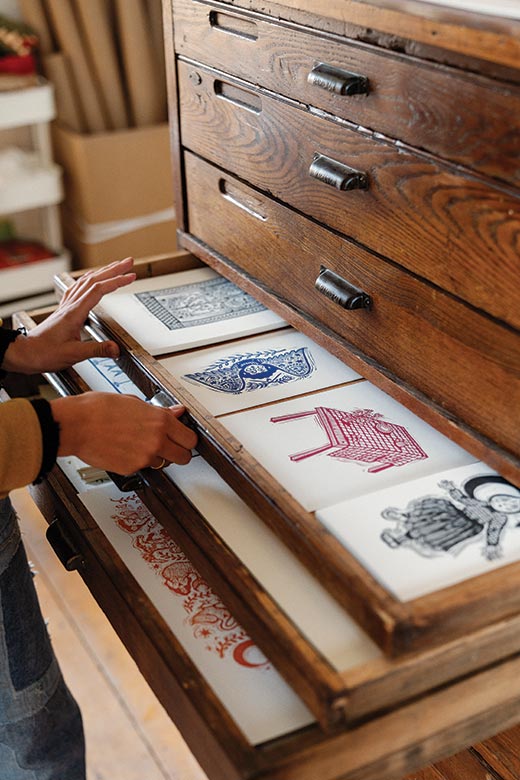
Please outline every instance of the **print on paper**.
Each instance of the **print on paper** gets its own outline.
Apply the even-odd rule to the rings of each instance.
[[[226,279],[219,277],[163,289],[135,293],[135,297],[162,323],[170,330],[199,326],[253,314],[258,312],[265,311],[265,307],[235,285]]]
[[[114,512],[111,516],[119,528],[132,536],[132,545],[169,590],[182,599],[187,624],[191,626],[195,638],[205,642],[206,649],[221,658],[230,654],[234,661],[241,666],[250,668],[269,667],[269,662],[229,612],[219,598],[202,578],[182,551],[135,495],[127,495],[117,500],[111,499],[114,505]]]
[[[307,346],[295,349],[263,350],[233,355],[218,360],[199,372],[183,375],[183,379],[205,386],[212,390],[235,395],[296,381],[309,377],[316,369],[314,358]]]
[[[91,358],[88,361],[95,370],[106,380],[110,383],[116,392],[121,393],[131,393],[135,386],[128,377],[121,369],[117,363],[111,358]]]
[[[376,473],[392,467],[400,467],[414,461],[426,459],[428,456],[404,426],[383,419],[383,415],[370,409],[360,409],[348,411],[325,407],[316,407],[312,410],[270,418],[273,423],[284,422],[305,417],[314,417],[319,426],[323,428],[328,440],[320,447],[291,455],[289,459],[295,463],[325,452],[328,456],[342,460],[374,464],[368,468],[368,473]]]
[[[384,509],[381,514],[384,519],[395,521],[396,527],[384,530],[380,538],[391,548],[406,546],[426,557],[449,553],[455,555],[468,544],[483,540],[482,554],[489,561],[503,557],[500,542],[511,515],[518,515],[515,526],[520,526],[520,492],[503,477],[496,475],[471,477],[458,487],[452,480],[442,480],[438,484],[445,494],[441,496],[427,495],[411,500],[405,509],[390,507]]]

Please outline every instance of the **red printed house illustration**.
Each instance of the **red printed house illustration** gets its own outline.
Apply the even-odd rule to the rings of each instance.
[[[324,407],[317,407],[308,411],[270,418],[273,423],[285,422],[306,417],[314,417],[316,421],[325,431],[328,441],[319,447],[291,455],[289,460],[297,462],[327,451],[328,456],[343,460],[374,464],[367,470],[371,473],[376,473],[385,469],[402,466],[413,461],[426,459],[428,456],[404,426],[383,419],[383,415],[370,409],[360,409],[348,411]]]

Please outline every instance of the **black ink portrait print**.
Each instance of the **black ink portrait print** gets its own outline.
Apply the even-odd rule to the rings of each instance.
[[[401,467],[411,462],[428,458],[427,454],[404,426],[385,420],[382,415],[371,409],[360,409],[349,411],[325,407],[317,407],[312,410],[270,418],[273,423],[285,422],[306,417],[313,416],[324,431],[328,441],[319,447],[290,455],[290,460],[296,462],[304,460],[324,452],[330,457],[342,460],[373,464],[368,468],[368,473],[376,473],[392,467]]]
[[[202,385],[216,391],[235,395],[296,381],[309,377],[315,371],[315,362],[309,349],[304,347],[293,349],[263,350],[232,355],[216,361],[199,372],[184,375],[182,379]]]
[[[483,556],[490,561],[502,557],[501,541],[507,526],[517,527],[520,523],[520,491],[499,475],[484,475],[470,478],[459,487],[450,480],[442,480],[437,484],[443,493],[439,495],[426,495],[415,498],[403,509],[391,507],[385,508],[381,514],[383,518],[395,522],[395,527],[382,531],[381,538],[390,548],[409,547],[421,555],[429,557],[445,554],[456,554],[469,543],[481,542]]]
[[[240,317],[264,311],[265,307],[235,285],[226,279],[218,277],[165,289],[136,293],[135,297],[164,325],[170,330],[200,326]]]

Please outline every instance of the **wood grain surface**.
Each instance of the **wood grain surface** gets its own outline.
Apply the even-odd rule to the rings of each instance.
[[[240,87],[198,67],[201,84],[194,85],[191,78],[193,67],[179,62],[182,140],[185,146],[255,186],[373,250],[392,259],[444,289],[516,327],[520,327],[520,292],[516,283],[520,275],[520,198],[477,178],[462,175],[432,160],[379,141],[371,135],[359,133],[269,97],[248,87]],[[368,177],[368,188],[343,191],[309,174],[317,155],[322,155]],[[497,269],[490,279],[490,267]]]
[[[518,657],[454,685],[440,690],[423,700],[413,703],[361,725],[329,736],[313,726],[254,749],[247,743],[152,605],[93,522],[89,521],[90,530],[80,531],[76,523],[86,510],[75,497],[68,480],[56,471],[46,484],[34,488],[33,495],[49,522],[57,516],[86,560],[81,574],[95,598],[101,605],[153,689],[184,735],[190,747],[210,778],[249,778],[253,776],[287,780],[320,776],[328,780],[340,775],[347,780],[393,780],[431,760],[447,755],[501,727],[511,724],[518,705]],[[475,771],[479,768],[471,755],[463,754],[455,763]]]
[[[325,6],[321,0],[223,0],[223,5],[271,15],[274,19],[282,19],[327,32],[373,41],[386,46],[419,53],[427,59],[450,61],[467,66],[468,61],[478,60],[482,69],[487,62],[517,69],[520,46],[520,20],[441,7],[418,0],[372,0],[368,3],[357,0],[328,0]]]
[[[307,220],[192,155],[186,155],[190,228],[194,235],[239,266],[282,299],[331,328],[336,333],[391,370],[472,427],[518,457],[519,423],[512,411],[519,404],[520,384],[520,343],[514,333],[401,270]],[[325,265],[355,286],[373,297],[373,309],[347,312],[314,289],[321,265]]]
[[[198,62],[209,65],[307,105],[311,105],[356,124],[437,154],[442,157],[508,182],[519,184],[520,131],[514,122],[504,121],[513,116],[520,117],[520,88],[506,81],[502,82],[429,62],[427,66],[420,59],[359,42],[326,35],[319,36],[260,17],[244,17],[237,9],[229,8],[216,12],[213,7],[184,0],[175,0],[175,42],[178,54]],[[307,78],[318,62],[369,78],[368,95],[341,95],[310,83]],[[244,19],[250,25],[244,31]]]

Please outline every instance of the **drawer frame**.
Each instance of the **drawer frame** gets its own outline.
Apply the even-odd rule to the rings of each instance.
[[[184,420],[198,431],[198,450],[261,519],[283,540],[311,571],[327,571],[323,584],[385,651],[394,654],[397,659],[344,673],[333,668],[315,649],[200,514],[163,473],[147,468],[140,473],[141,487],[138,494],[222,598],[227,601],[241,623],[311,709],[325,729],[339,722],[352,722],[383,706],[392,706],[406,698],[498,660],[520,649],[520,634],[515,628],[520,619],[516,581],[520,576],[520,563],[507,566],[508,578],[503,576],[502,569],[407,603],[399,602],[377,583],[346,549],[276,483],[208,411],[147,353],[115,321],[91,315],[92,330],[98,339],[115,338],[121,347],[120,366],[148,398],[162,390],[190,409]],[[138,276],[154,276],[195,266],[200,261],[182,251],[175,256],[137,263]],[[59,392],[73,394],[89,389],[73,369],[58,375]],[[467,659],[466,642],[475,641],[482,652]],[[61,291],[74,280],[67,273],[58,279]],[[29,328],[35,326],[32,318],[20,315],[19,322]]]
[[[369,379],[367,368],[380,368],[381,374],[394,375],[395,385],[387,389],[377,376],[371,380],[396,397],[401,387],[414,386],[414,393],[430,399],[430,422],[453,439],[457,435],[456,423],[487,441],[485,460],[500,455],[504,462],[500,467],[503,475],[520,481],[514,470],[505,471],[507,461],[520,469],[520,422],[513,413],[516,405],[520,406],[520,338],[509,327],[473,309],[406,270],[305,217],[189,151],[184,153],[190,233],[181,243],[191,247],[224,276],[236,270],[239,287],[249,281],[248,291],[280,314],[282,304],[292,317],[284,315],[298,330],[313,329],[313,339],[321,344],[328,329],[338,343],[329,350]],[[348,310],[339,305],[334,288],[330,297],[315,289],[322,265],[369,296],[372,302],[368,309]],[[470,440],[462,445],[477,455]],[[362,359],[367,369],[355,363],[355,356]],[[440,411],[437,420],[431,412]]]
[[[120,366],[148,397],[163,389],[190,410],[183,419],[199,433],[199,452],[310,569],[326,570],[324,584],[393,658],[383,658],[342,674],[331,672],[272,599],[201,516],[162,473],[143,469],[139,494],[216,590],[236,611],[245,627],[316,714],[319,723],[259,746],[250,744],[79,500],[71,484],[58,468],[31,491],[48,522],[57,516],[87,562],[82,577],[211,780],[393,780],[518,722],[520,695],[520,563],[403,605],[392,598],[334,538],[318,533],[319,524],[271,478],[223,427],[116,323],[93,313],[88,323],[91,334],[100,339],[115,338],[121,346]],[[433,20],[395,10],[393,0],[382,0],[376,5],[348,0],[349,14],[343,19],[336,2],[324,14],[320,0],[266,1],[263,15],[253,12],[261,6],[256,0],[207,0],[206,6],[256,18],[276,15],[288,25],[313,28],[326,37],[350,35],[388,49],[397,43],[403,50],[460,66],[482,65],[482,71],[517,81],[518,22],[483,29],[471,14],[438,12]],[[137,265],[141,277],[194,267],[202,261],[246,290],[420,416],[520,485],[520,460],[458,420],[382,366],[280,297],[190,233],[185,207],[185,182],[179,127],[171,0],[163,0],[172,122],[171,126],[180,245],[192,252]],[[75,393],[87,388],[73,371],[61,373],[56,381],[62,392]],[[470,20],[464,41],[452,19]],[[286,648],[296,652],[302,667],[295,670]],[[73,281],[67,274],[58,282],[61,291]],[[420,675],[430,675],[426,683],[419,684]],[[32,324],[23,315],[17,324]],[[500,41],[509,44],[496,52]]]
[[[183,735],[196,758],[212,780],[314,780],[318,776],[324,780],[392,780],[512,725],[517,721],[520,698],[520,654],[516,653],[503,661],[453,684],[440,687],[428,696],[349,727],[344,725],[325,734],[316,724],[256,747],[249,743],[185,652],[146,595],[131,575],[79,500],[67,479],[57,467],[44,483],[32,487],[31,492],[48,523],[58,519],[84,559],[81,575],[162,704]]]
[[[397,145],[377,133],[260,88],[254,84],[204,64],[192,62],[179,56],[176,60],[180,110],[180,129],[182,148],[203,159],[227,173],[303,215],[399,265],[465,303],[520,330],[519,296],[513,297],[515,282],[520,275],[520,258],[515,236],[520,229],[520,196],[511,188],[402,144]],[[359,186],[340,189],[332,176],[311,174],[319,156],[357,173]],[[520,158],[520,127],[517,138]],[[187,229],[194,232],[188,220]]]
[[[436,61],[430,50],[426,63],[416,55],[417,40],[410,46],[411,52],[403,55],[406,44],[406,30],[416,18],[410,15],[402,26],[402,46],[385,47],[384,35],[378,35],[374,17],[384,18],[384,11],[372,5],[359,8],[358,17],[365,16],[372,35],[360,29],[358,40],[354,31],[335,33],[334,11],[321,7],[322,19],[310,15],[298,25],[287,18],[297,9],[281,8],[275,16],[269,16],[269,9],[253,10],[255,4],[237,0],[172,0],[176,24],[175,45],[177,54],[253,82],[259,86],[327,112],[452,161],[456,165],[472,168],[497,180],[518,185],[520,175],[515,166],[515,147],[496,118],[503,112],[512,114],[520,109],[520,90],[507,79],[500,81],[445,65],[447,52]],[[307,81],[313,67],[320,63],[368,78],[368,93],[359,95],[318,87]],[[466,41],[482,53],[484,38],[467,29]],[[474,106],[489,108],[488,121],[476,115]],[[323,23],[319,39],[305,26]],[[439,25],[433,34],[440,46],[439,31],[448,32],[448,25]],[[459,120],[449,125],[449,132],[439,133],[439,124],[455,120]],[[435,7],[436,16],[442,15],[443,7]],[[513,38],[511,52],[520,44]],[[504,151],[503,155],[494,154],[500,145]],[[299,3],[301,9],[313,3]],[[502,53],[507,48],[503,45],[497,50]]]

